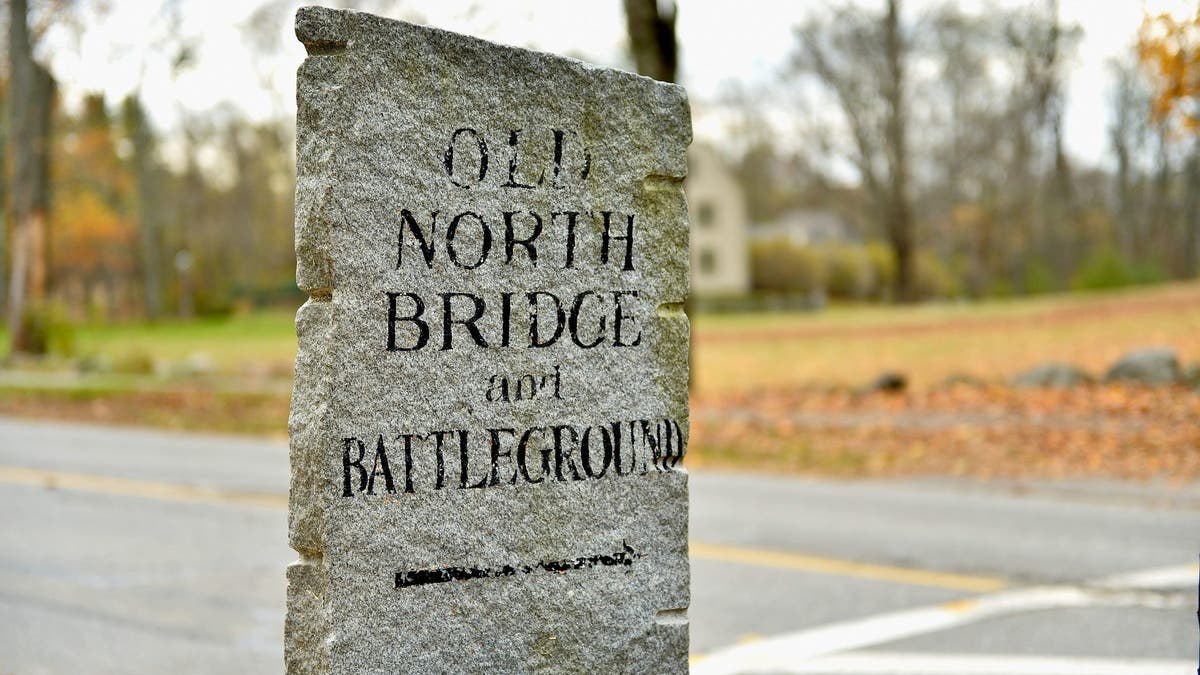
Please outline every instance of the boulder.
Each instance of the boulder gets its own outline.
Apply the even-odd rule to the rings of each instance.
[[[1024,371],[1012,378],[1011,385],[1018,387],[1041,388],[1067,388],[1089,383],[1093,379],[1090,374],[1075,365],[1063,362],[1044,362]]]
[[[875,378],[864,390],[868,392],[875,392],[898,393],[902,392],[906,389],[907,383],[907,378],[903,373],[892,371],[885,371]]]
[[[1104,378],[1106,382],[1126,381],[1154,385],[1173,384],[1181,380],[1181,370],[1175,351],[1168,347],[1151,347],[1133,350],[1127,353],[1109,368]]]

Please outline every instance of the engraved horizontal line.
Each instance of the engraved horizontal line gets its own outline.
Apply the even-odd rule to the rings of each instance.
[[[459,566],[431,569],[421,569],[395,573],[395,587],[398,589],[422,585],[490,578],[497,578],[531,574],[539,572],[551,572],[562,573],[567,571],[603,567],[631,566],[635,560],[642,558],[644,554],[637,552],[627,544],[623,543],[622,550],[611,554],[600,554],[556,561],[545,561],[522,565],[506,565],[490,568],[478,568]]]

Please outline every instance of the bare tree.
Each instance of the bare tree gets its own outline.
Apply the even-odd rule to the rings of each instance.
[[[1014,216],[1024,233],[1023,259],[1031,257],[1054,260],[1060,277],[1072,266],[1074,249],[1070,237],[1077,220],[1070,163],[1064,148],[1063,115],[1065,100],[1066,61],[1081,35],[1079,27],[1061,24],[1057,0],[1048,0],[1041,8],[1032,7],[1011,17],[1006,32],[1017,75],[1013,82],[1009,98],[1010,126],[1014,147],[1012,169],[1015,191],[1025,197],[1014,205]]]
[[[1113,211],[1117,249],[1124,260],[1147,270],[1171,273],[1185,278],[1195,276],[1200,265],[1200,139],[1181,135],[1173,117],[1156,113],[1156,92],[1136,54],[1132,53],[1111,63],[1115,82],[1111,99],[1112,112],[1109,133],[1111,150],[1116,161],[1115,173],[1112,177]]]
[[[901,25],[899,0],[889,0],[884,16],[872,17],[858,8],[847,6],[836,10],[830,15],[813,18],[797,30],[798,45],[793,63],[797,73],[812,76],[834,97],[853,140],[847,157],[857,168],[863,187],[871,202],[873,218],[888,238],[897,262],[894,291],[896,299],[909,302],[915,298],[915,246],[910,186],[908,62],[911,48]]]
[[[47,248],[46,215],[48,199],[48,150],[50,130],[51,107],[55,91],[55,83],[49,72],[33,60],[28,19],[27,0],[9,0],[9,106],[11,140],[9,146],[12,159],[10,188],[11,240],[11,265],[8,292],[8,325],[12,352],[26,352],[44,347],[32,343],[25,324],[26,311],[44,300],[47,284]]]
[[[909,175],[905,78],[906,65],[904,39],[901,34],[899,19],[899,0],[889,0],[884,25],[886,76],[884,80],[885,99],[887,104],[885,146],[888,185],[886,193],[884,222],[897,259],[896,296],[900,301],[911,301],[914,297],[915,276],[914,269],[912,211],[908,187]]]
[[[143,308],[146,316],[152,320],[158,319],[162,311],[162,293],[159,231],[162,226],[162,211],[159,197],[161,188],[155,150],[154,136],[138,96],[132,93],[122,103],[122,121],[133,148],[132,161],[137,193],[138,215],[139,266],[142,274]]]
[[[1128,259],[1134,259],[1140,236],[1137,187],[1139,172],[1139,159],[1145,150],[1150,124],[1151,93],[1139,71],[1139,64],[1133,60],[1112,62],[1111,67],[1115,82],[1112,98],[1112,111],[1109,133],[1110,146],[1117,164],[1114,179],[1114,194],[1117,244],[1122,254]]]
[[[917,221],[938,229],[934,240],[937,252],[945,258],[955,257],[964,262],[964,289],[972,296],[984,295],[994,282],[1005,239],[997,222],[997,212],[1007,190],[1008,168],[1004,163],[1006,127],[1004,109],[1007,91],[990,66],[1005,48],[1004,30],[1005,14],[997,9],[971,15],[955,4],[946,4],[934,9],[919,32],[923,41],[920,47],[938,67],[928,91],[921,97],[928,108],[929,122],[920,125],[925,131],[915,143],[918,167],[923,159],[927,167],[923,183],[916,185]]]
[[[1193,139],[1184,172],[1184,201],[1181,215],[1182,241],[1182,274],[1186,277],[1193,278],[1200,274],[1200,141]]]

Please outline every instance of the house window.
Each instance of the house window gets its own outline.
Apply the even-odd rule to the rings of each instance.
[[[705,248],[700,251],[699,260],[699,266],[701,274],[710,275],[715,274],[716,270],[716,259],[715,252],[711,249]]]
[[[711,227],[715,220],[715,216],[714,209],[711,203],[707,202],[698,203],[696,215],[697,224],[703,227]]]

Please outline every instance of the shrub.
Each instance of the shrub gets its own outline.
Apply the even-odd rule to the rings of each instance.
[[[960,281],[947,264],[932,252],[927,250],[919,250],[916,255],[915,261],[915,288],[916,296],[921,299],[942,298],[947,298],[959,296],[962,290]]]
[[[848,299],[862,299],[870,295],[875,290],[876,278],[871,259],[866,248],[858,245],[831,245],[820,250],[825,263],[827,292],[830,297]]]
[[[873,287],[871,291],[871,296],[878,299],[890,299],[891,290],[894,286],[897,266],[894,254],[890,246],[883,242],[875,241],[866,245],[866,253],[872,272]]]
[[[1015,295],[1015,290],[1012,283],[1007,278],[999,277],[991,282],[987,288],[986,294],[991,297],[996,298],[1009,298]]]
[[[1026,294],[1042,294],[1052,292],[1057,289],[1058,285],[1053,271],[1047,263],[1039,258],[1034,258],[1026,262],[1023,272],[1023,289]]]
[[[751,248],[751,259],[752,281],[755,289],[772,292],[791,293],[811,293],[823,290],[825,282],[825,272],[822,259],[814,249],[794,246],[786,239],[774,240],[754,243]]]
[[[828,244],[811,247],[797,247],[784,239],[755,243],[751,246],[751,270],[755,291],[803,295],[813,298],[825,296],[842,299],[890,299],[897,268],[891,248],[884,243],[856,244]],[[927,250],[916,252],[916,293],[919,298],[935,298],[954,297],[962,294],[962,284],[958,274],[946,263]]]
[[[1099,290],[1141,284],[1157,283],[1167,280],[1170,275],[1161,265],[1152,262],[1132,263],[1113,247],[1108,244],[1096,248],[1080,266],[1073,279],[1072,287],[1079,290]]]
[[[128,374],[147,375],[155,372],[155,363],[153,357],[146,351],[139,349],[135,349],[124,353],[117,358],[113,364],[113,370],[119,373]]]
[[[1099,290],[1123,287],[1135,283],[1134,271],[1116,249],[1107,244],[1094,249],[1079,267],[1072,281],[1072,287],[1077,290]]]
[[[68,318],[64,307],[57,303],[40,303],[27,306],[22,315],[22,332],[25,340],[20,349],[31,354],[69,357],[74,354],[76,349],[75,328]]]
[[[1154,263],[1142,263],[1131,266],[1131,271],[1134,283],[1141,284],[1146,284],[1159,283],[1167,280],[1170,276],[1163,267]]]

